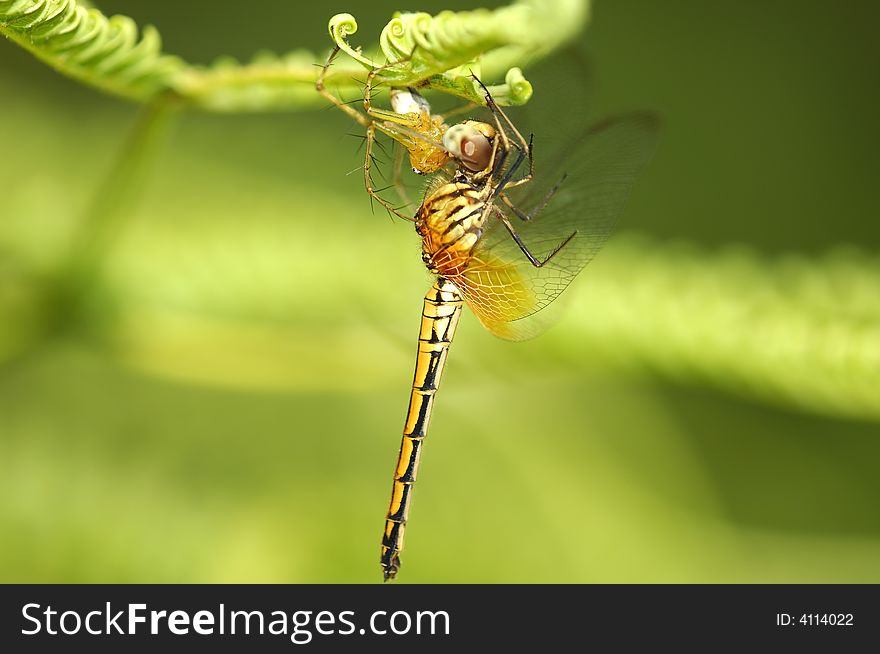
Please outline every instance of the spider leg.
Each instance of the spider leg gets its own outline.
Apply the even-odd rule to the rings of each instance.
[[[330,93],[326,88],[325,81],[332,62],[339,52],[339,48],[337,45],[332,51],[322,68],[316,80],[315,85],[317,92],[356,121],[361,125],[366,127],[370,121],[370,119],[336,96]]]

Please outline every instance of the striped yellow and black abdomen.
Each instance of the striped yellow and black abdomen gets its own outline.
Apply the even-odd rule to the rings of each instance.
[[[459,320],[463,300],[454,285],[440,277],[426,295],[424,300],[414,378],[398,461],[395,471],[391,499],[382,540],[381,563],[386,581],[395,576],[400,566],[399,554],[403,548],[403,538],[411,502],[412,488],[417,476],[421,450],[426,434],[435,395],[444,368],[449,347]]]

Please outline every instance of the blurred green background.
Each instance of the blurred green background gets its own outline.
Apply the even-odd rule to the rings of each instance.
[[[636,190],[618,235],[572,289],[568,316],[545,337],[520,345],[495,340],[467,315],[454,344],[433,419],[403,557],[400,582],[880,582],[880,394],[877,347],[865,349],[880,325],[880,234],[875,186],[880,129],[876,120],[879,7],[868,4],[604,0],[576,48],[583,57],[578,93],[566,93],[554,60],[528,74],[536,89],[529,107],[511,112],[552,130],[556,116],[596,116],[632,109],[656,109],[665,120],[660,151]],[[112,196],[112,178],[140,110],[62,77],[5,40],[0,55],[0,582],[377,582],[380,536],[412,373],[421,299],[429,284],[412,227],[371,212],[359,174],[345,175],[361,163],[351,123],[335,109],[252,115],[183,114],[159,144],[138,188],[120,200],[122,225],[75,300],[57,278],[77,246],[83,226]],[[388,2],[260,3],[244,14],[229,1],[207,15],[201,3],[99,2],[100,8],[158,26],[167,51],[195,62],[303,47],[326,53],[328,17],[345,10],[358,16],[358,43],[371,43],[395,9],[468,9],[470,3],[423,1],[417,8]],[[836,353],[850,357],[834,377],[818,365]],[[820,342],[809,335],[839,328],[841,315],[853,329]],[[769,314],[776,331],[764,337],[761,320]],[[721,316],[721,305],[749,309]],[[794,340],[803,348],[784,358]],[[570,106],[584,92],[587,105]]]

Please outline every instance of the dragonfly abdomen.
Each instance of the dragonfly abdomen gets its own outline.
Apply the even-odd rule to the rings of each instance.
[[[465,182],[450,182],[435,189],[425,200],[416,216],[416,229],[423,239],[422,248],[423,260],[430,271],[445,277],[453,277],[459,274],[468,262],[472,251],[482,235],[485,218],[485,203],[482,192],[473,185]]]
[[[449,347],[455,332],[461,312],[462,300],[455,285],[440,277],[425,296],[420,329],[417,358],[409,406],[406,418],[398,461],[395,469],[391,499],[382,540],[381,562],[386,580],[394,577],[400,565],[399,553],[403,548],[403,538],[411,500],[412,485],[416,482],[422,444],[427,432],[435,394],[444,368]]]

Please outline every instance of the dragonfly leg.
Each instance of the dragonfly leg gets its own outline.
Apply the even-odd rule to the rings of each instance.
[[[507,188],[513,188],[529,182],[532,180],[534,173],[533,144],[533,134],[531,134],[527,146],[527,156],[529,163],[529,168],[528,172],[525,176],[514,182],[507,184]]]
[[[560,187],[567,177],[566,172],[555,185],[547,192],[539,205],[529,213],[524,212],[514,205],[508,197],[503,192],[498,195],[510,210],[511,209],[517,217],[526,222],[531,220],[541,213]],[[513,185],[508,184],[507,189]]]
[[[507,217],[498,207],[493,205],[493,209],[523,253],[534,267],[538,268],[542,267],[552,260],[554,256],[564,248],[576,235],[577,231],[573,232],[548,254],[543,260],[539,260],[529,249],[525,244]]]
[[[520,150],[514,163],[509,167],[500,181],[496,184],[486,184],[488,192],[480,219],[484,222],[493,210],[506,221],[506,216],[494,205],[494,199],[500,195],[506,185],[521,165],[525,155]],[[479,174],[479,176],[488,175],[490,180],[503,170],[510,151],[499,146],[503,139],[496,139],[487,168]],[[531,255],[515,234],[513,235],[531,261],[537,261],[532,259]],[[512,226],[508,227],[512,231]]]
[[[321,70],[315,83],[315,87],[318,93],[352,118],[361,125],[366,127],[370,123],[370,119],[362,114],[351,106],[332,94],[326,89],[325,80],[332,63],[339,51],[338,45],[333,50]]]
[[[530,135],[528,142],[513,124],[507,115],[495,101],[485,84],[477,76],[471,75],[480,86],[486,94],[486,100],[487,106],[492,113],[498,130],[502,135],[505,147],[510,148],[510,139],[507,134],[505,129],[502,128],[501,122],[502,120],[515,137],[515,145],[521,152],[525,153],[529,160],[529,172],[522,178],[507,185],[512,188],[528,182],[532,179],[534,171],[534,163],[532,154],[533,140],[533,135]]]
[[[499,182],[492,187],[492,191],[489,200],[494,198],[501,194],[505,187],[509,185],[511,179],[516,173],[525,158],[525,153],[522,151],[518,151],[516,160],[509,167]],[[505,162],[509,156],[509,150],[504,150],[499,159],[496,166],[492,166],[494,172],[500,172],[504,167]]]

